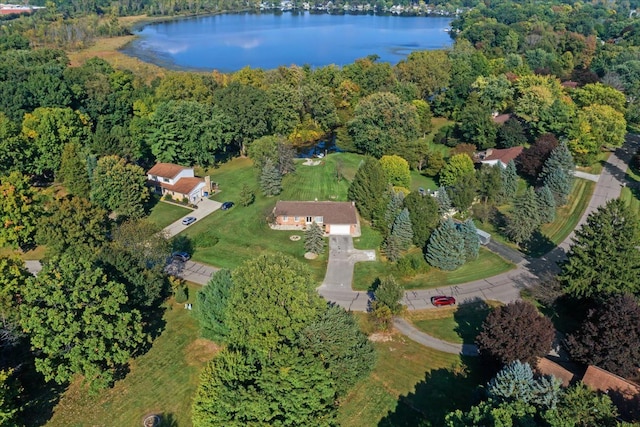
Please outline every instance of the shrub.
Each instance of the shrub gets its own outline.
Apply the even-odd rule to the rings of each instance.
[[[219,242],[219,238],[210,231],[204,233],[197,236],[195,240],[195,246],[199,248],[209,248],[215,246]]]
[[[186,285],[182,285],[180,286],[179,286],[174,289],[174,293],[175,301],[178,303],[183,303],[187,301],[188,299],[188,289]]]

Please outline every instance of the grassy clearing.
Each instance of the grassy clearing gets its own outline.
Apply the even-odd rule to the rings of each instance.
[[[358,384],[346,398],[339,411],[338,424],[344,427],[377,426],[410,426],[423,425],[442,426],[445,415],[452,410],[468,408],[474,388],[484,380],[480,375],[481,370],[476,361],[454,355],[442,353],[422,346],[401,335],[389,335],[390,341],[375,343],[378,360],[372,373]]]
[[[621,194],[621,199],[627,203],[636,214],[640,214],[640,193],[638,189],[640,185],[640,171],[636,170],[633,164],[630,164],[626,174],[626,178],[630,181],[629,186],[622,187]]]
[[[481,247],[478,259],[468,262],[457,270],[448,273],[431,267],[426,273],[410,277],[397,277],[404,289],[426,289],[463,283],[490,277],[511,270],[515,266],[492,252]],[[367,290],[378,277],[394,274],[395,270],[390,263],[381,261],[361,262],[355,265],[353,288],[357,290]]]
[[[162,229],[171,224],[192,211],[193,210],[180,206],[162,201],[158,201],[152,208],[148,219]]]
[[[212,342],[198,338],[197,325],[190,312],[184,309],[182,305],[169,303],[164,318],[166,326],[163,332],[155,341],[149,351],[132,362],[130,371],[124,379],[116,383],[114,388],[106,390],[96,396],[90,396],[78,381],[71,384],[62,396],[53,416],[47,425],[52,427],[109,426],[115,427],[141,425],[142,417],[150,412],[163,413],[166,419],[173,421],[168,425],[191,426],[191,401],[199,381],[199,374],[204,365],[211,359],[217,350],[217,346]],[[197,287],[190,287],[190,299],[193,301]]]
[[[306,166],[298,163],[296,173],[285,177],[283,184],[284,191],[276,198],[263,197],[259,189],[256,169],[249,158],[236,158],[215,169],[209,171],[212,181],[218,183],[221,191],[214,196],[215,201],[236,201],[236,206],[228,211],[217,211],[189,227],[183,234],[193,239],[202,234],[207,233],[215,235],[220,241],[210,248],[196,248],[193,256],[194,260],[226,268],[234,268],[244,261],[252,258],[259,254],[276,252],[288,254],[303,261],[304,249],[303,239],[293,242],[288,238],[292,235],[302,235],[303,231],[274,231],[269,228],[267,220],[277,200],[329,200],[346,201],[349,182],[354,176],[363,156],[346,153],[336,153],[328,156],[317,166]],[[325,254],[312,261],[304,260],[312,269],[317,280],[323,280],[327,258]],[[238,205],[240,192],[245,182],[254,192],[257,198],[252,205],[245,207]]]
[[[528,253],[533,256],[538,257],[547,253],[567,238],[574,229],[587,207],[597,183],[581,179],[576,179],[567,204],[556,211],[556,218],[552,223],[546,224],[541,227],[541,238],[537,239],[531,243],[527,249]]]
[[[473,343],[481,328],[482,324],[491,309],[501,304],[499,302],[491,301],[479,301],[454,307],[443,307],[436,310],[424,310],[408,312],[406,317],[419,329],[428,334],[443,340],[455,343]]]

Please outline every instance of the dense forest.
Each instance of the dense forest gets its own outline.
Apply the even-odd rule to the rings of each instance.
[[[276,176],[290,172],[292,146],[332,137],[342,150],[366,155],[348,191],[362,215],[382,236],[384,258],[399,265],[409,247],[418,248],[432,267],[452,271],[477,255],[474,220],[493,223],[506,240],[525,251],[541,225],[553,221],[556,209],[568,202],[575,164],[590,166],[602,152],[622,146],[626,133],[640,128],[640,23],[631,2],[587,4],[576,2],[446,2],[450,6],[470,8],[452,22],[452,49],[414,52],[394,66],[369,55],[343,67],[291,66],[268,70],[246,68],[232,74],[169,72],[150,81],[97,57],[72,68],[66,52],[93,44],[97,37],[120,36],[130,31],[117,17],[134,14],[165,15],[207,13],[256,8],[254,3],[224,1],[119,1],[46,2],[46,10],[0,21],[0,245],[25,251],[43,245],[48,249],[43,271],[31,277],[17,255],[0,257],[0,426],[29,422],[30,394],[20,391],[24,372],[38,371],[46,380],[65,385],[80,373],[93,393],[108,387],[125,375],[128,360],[145,352],[160,332],[161,303],[185,285],[167,278],[163,270],[171,246],[146,219],[149,199],[145,171],[159,161],[209,168],[236,156],[249,156],[257,167]],[[336,408],[356,381],[368,374],[374,353],[351,316],[320,301],[305,266],[279,255],[261,257],[231,272],[223,270],[212,279],[211,316],[196,313],[212,338],[228,346],[205,370],[194,408],[194,420],[201,425],[241,425],[272,422],[278,425],[334,425]],[[609,244],[621,254],[607,282],[586,286],[589,263],[576,248],[564,268],[559,285],[584,308],[585,325],[569,341],[576,359],[589,364],[598,358],[593,331],[601,318],[615,326],[638,318],[637,300],[620,294],[640,295],[640,278],[626,273],[637,268],[637,218],[618,202],[607,205],[587,226],[596,227],[618,220],[622,225]],[[495,357],[503,370],[486,386],[490,397],[466,412],[452,412],[445,425],[467,425],[501,417],[528,420],[536,425],[616,425],[616,415],[609,402],[576,386],[563,395],[552,381],[532,385],[525,404],[503,394],[511,378],[529,375],[528,367],[515,363],[524,357]],[[471,157],[479,149],[525,147],[520,157],[505,168],[475,166]],[[437,200],[409,191],[409,169],[436,179],[441,188]],[[609,370],[629,377],[638,370],[637,340],[623,346],[631,350],[608,364]],[[281,297],[298,308],[280,311],[269,294],[253,294],[247,290],[258,278],[285,291]],[[589,398],[603,408],[592,424],[566,424]],[[627,309],[625,318],[610,319],[606,312],[585,309],[609,298]],[[397,286],[388,280],[392,301],[373,308],[387,318],[400,309]],[[431,132],[433,117],[448,119],[433,139],[451,155],[445,156],[422,137]],[[453,207],[466,221],[459,227],[439,217]],[[537,312],[517,307],[525,328],[539,320]],[[64,194],[52,198],[38,188],[56,183]],[[496,339],[488,332],[480,338],[490,356]],[[337,343],[315,339],[317,331],[340,336]],[[544,341],[552,336],[550,322],[540,321]],[[233,406],[257,389],[263,390],[243,407]],[[580,244],[597,241],[586,227]],[[348,377],[344,363],[348,359],[359,361]],[[263,330],[271,321],[283,325],[276,333]],[[640,338],[637,327],[619,339]],[[257,307],[277,307],[266,313],[255,313]],[[313,395],[302,384],[317,383]],[[279,408],[268,418],[263,408]],[[455,236],[457,248],[447,247]],[[252,321],[263,314],[263,324]]]

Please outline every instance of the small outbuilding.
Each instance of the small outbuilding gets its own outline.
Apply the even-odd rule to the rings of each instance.
[[[303,230],[314,222],[323,228],[325,234],[330,235],[345,235],[358,236],[360,232],[359,222],[356,208],[354,203],[350,202],[318,201],[278,201],[273,211],[274,223],[272,228],[284,230]]]

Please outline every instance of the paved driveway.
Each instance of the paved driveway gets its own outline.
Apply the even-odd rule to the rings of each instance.
[[[334,302],[348,310],[357,311],[366,311],[368,308],[369,297],[366,292],[352,291],[353,270],[356,262],[376,260],[375,250],[354,250],[352,237],[347,235],[336,235],[334,236],[329,236],[329,248],[330,254],[324,281],[318,289],[319,294],[328,300]]]
[[[203,286],[207,284],[214,273],[219,270],[219,268],[191,261],[181,262],[183,261],[174,260],[165,267],[165,272],[172,275]]]
[[[163,229],[166,234],[168,238],[170,238],[185,230],[185,229],[189,227],[182,224],[182,218],[190,216],[197,218],[197,222],[198,221],[204,218],[220,208],[222,205],[222,203],[205,198],[197,204],[198,208],[192,211],[186,215]]]

